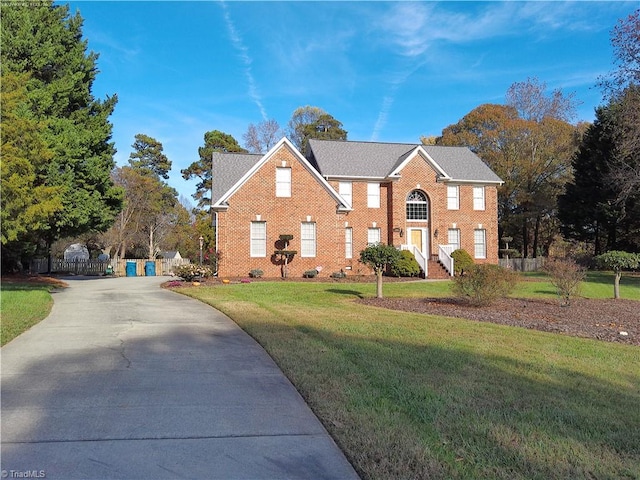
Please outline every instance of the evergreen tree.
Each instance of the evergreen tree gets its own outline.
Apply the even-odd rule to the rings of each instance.
[[[204,133],[204,146],[198,148],[199,160],[192,163],[188,168],[181,170],[182,175],[184,179],[189,180],[193,178],[200,179],[196,186],[196,193],[192,195],[194,199],[198,201],[198,207],[201,208],[210,204],[210,196],[212,185],[211,179],[212,171],[212,156],[213,152],[233,152],[246,153],[247,151],[239,145],[237,141],[233,136],[217,130]]]
[[[103,101],[94,98],[91,91],[97,72],[96,64],[97,54],[87,51],[87,41],[82,39],[82,19],[79,14],[70,16],[68,7],[43,2],[36,5],[3,4],[1,40],[2,82],[11,74],[25,75],[26,101],[32,119],[43,127],[38,139],[30,138],[24,140],[44,144],[51,154],[46,161],[31,162],[34,185],[50,187],[49,194],[57,196],[57,200],[49,198],[50,203],[61,202],[62,208],[53,210],[46,220],[33,229],[30,238],[21,238],[21,250],[25,251],[42,243],[48,248],[58,238],[77,236],[90,231],[105,231],[112,223],[122,204],[122,191],[114,186],[109,174],[115,165],[113,158],[115,151],[111,138],[112,126],[108,121],[117,101],[116,95]]]
[[[563,225],[563,234],[568,237],[587,242],[592,245],[595,255],[614,249],[633,251],[640,251],[640,195],[637,191],[632,194],[621,196],[622,183],[611,181],[612,169],[618,164],[620,153],[616,145],[618,127],[620,102],[613,100],[606,106],[596,109],[596,119],[593,125],[589,127],[573,160],[574,180],[567,185],[565,193],[559,198],[559,217]]]

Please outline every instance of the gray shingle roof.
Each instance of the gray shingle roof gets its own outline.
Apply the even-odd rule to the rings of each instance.
[[[394,172],[411,153],[421,146],[426,152],[451,179],[460,181],[481,182],[500,182],[501,180],[478,156],[465,147],[426,146],[415,144],[317,140],[313,139],[309,141],[309,154],[311,162],[315,165],[323,176],[330,177],[353,177],[386,178]]]
[[[385,179],[392,175],[419,146],[432,158],[451,180],[484,183],[494,183],[502,181],[483,161],[466,147],[427,146],[416,144],[340,141],[313,140],[309,140],[309,160],[324,177],[333,177]],[[263,154],[233,153],[223,153],[215,152],[212,158],[212,201],[215,205],[243,176],[263,158]]]
[[[263,156],[262,154],[228,153],[214,152],[212,163],[213,168],[212,173],[212,201],[214,204],[246,174]]]
[[[409,144],[365,142],[339,141],[331,141],[311,139],[309,143],[309,149],[312,157],[311,161],[318,169],[323,176],[340,177],[361,177],[386,178],[399,158],[413,151],[417,145]]]

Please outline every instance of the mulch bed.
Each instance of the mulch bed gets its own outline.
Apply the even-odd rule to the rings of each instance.
[[[58,288],[63,288],[68,287],[67,283],[58,278],[50,276],[38,275],[14,274],[7,275],[3,275],[1,279],[1,283],[16,284],[49,285]]]
[[[456,298],[432,298],[380,299],[359,299],[358,302],[368,305],[403,311],[460,318],[526,328],[581,337],[640,346],[640,302],[623,299],[598,300],[581,298],[573,300],[570,306],[561,306],[558,301],[535,299],[520,299],[512,298],[500,300],[488,307],[474,307]]]

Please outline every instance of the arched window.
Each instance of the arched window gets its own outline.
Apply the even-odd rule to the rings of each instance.
[[[406,216],[407,220],[417,220],[424,221],[428,220],[428,201],[426,195],[422,192],[418,190],[412,190],[407,197],[406,206]]]

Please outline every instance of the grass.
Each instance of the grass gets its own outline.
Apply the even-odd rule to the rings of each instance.
[[[47,285],[38,285],[18,283],[3,283],[0,292],[0,312],[1,316],[0,329],[0,345],[4,345],[45,318],[52,308],[53,302],[50,292],[52,287]]]
[[[305,398],[364,479],[400,479],[421,478],[482,479],[640,478],[640,348],[458,319],[385,310],[354,303],[355,298],[375,295],[375,284],[259,282],[249,284],[177,289],[225,312],[264,346]],[[426,283],[385,283],[384,296],[448,296],[448,282]],[[556,295],[552,287],[545,282],[527,282],[516,295]],[[637,298],[640,287],[637,283],[626,293]],[[593,291],[608,297],[602,290],[594,285]]]
[[[614,272],[588,271],[586,279],[581,286],[580,295],[588,298],[601,299],[613,299],[614,281]],[[534,272],[521,275],[525,281],[519,283],[513,296],[520,297],[552,297],[556,296],[556,288],[547,281],[547,277],[544,273]],[[620,290],[621,298],[625,299],[640,300],[640,274],[623,273],[620,285]]]

